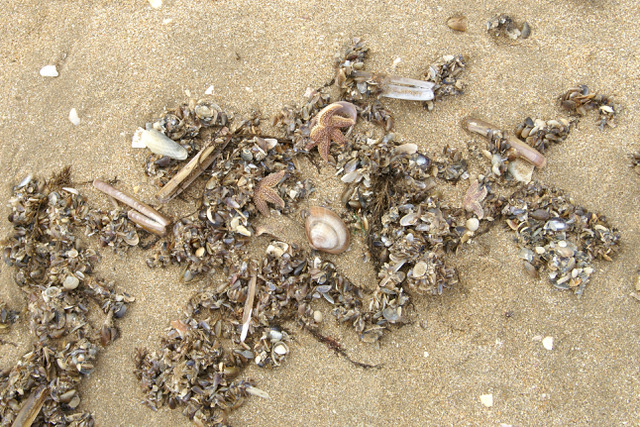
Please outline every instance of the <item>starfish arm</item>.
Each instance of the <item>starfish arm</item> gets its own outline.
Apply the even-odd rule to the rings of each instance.
[[[338,144],[343,145],[347,142],[345,137],[339,129],[332,129],[330,136],[333,141]]]
[[[327,161],[328,163],[329,159],[330,143],[328,139],[325,139],[318,144],[318,149],[319,153],[323,160]]]
[[[254,203],[256,207],[261,214],[265,216],[269,216],[270,215],[270,211],[265,201],[258,196],[259,195],[254,195]]]
[[[259,184],[258,183],[259,188],[273,187],[279,183],[284,176],[286,172],[284,169],[279,172],[268,175],[261,180]]]
[[[278,194],[275,189],[270,188],[266,188],[261,191],[260,197],[261,199],[278,206],[281,208],[285,208],[285,203],[283,199]]]
[[[339,116],[337,115],[333,115],[330,120],[329,122],[329,126],[332,127],[339,128],[343,128],[352,126],[356,123],[351,118]]]
[[[339,105],[334,103],[329,105],[321,110],[316,117],[317,117],[317,125],[324,127],[331,126],[331,121],[336,112],[343,108]]]

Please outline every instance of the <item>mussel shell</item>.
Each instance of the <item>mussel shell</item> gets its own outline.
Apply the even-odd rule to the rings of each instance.
[[[350,231],[342,219],[332,211],[326,208],[320,207],[312,207],[302,212],[305,219],[305,230],[310,246],[314,249],[325,252],[336,254],[346,251],[349,246],[350,240]]]

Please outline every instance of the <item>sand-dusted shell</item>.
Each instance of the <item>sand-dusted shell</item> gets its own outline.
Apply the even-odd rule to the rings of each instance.
[[[306,233],[310,246],[317,250],[336,254],[344,252],[348,248],[350,241],[350,233],[348,228],[342,219],[332,211],[326,208],[320,207],[312,207],[303,211],[303,218],[305,218],[305,227]]]
[[[185,160],[188,154],[185,148],[162,133],[154,129],[145,130],[143,129],[139,129],[134,136],[134,140],[132,144],[135,147],[146,147],[154,153],[172,158],[178,160]]]

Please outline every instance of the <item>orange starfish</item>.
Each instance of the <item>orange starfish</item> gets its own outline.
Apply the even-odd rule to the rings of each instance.
[[[254,190],[254,203],[259,212],[266,216],[270,216],[270,211],[267,202],[277,205],[281,208],[285,208],[285,202],[274,188],[283,178],[286,172],[285,170],[281,170],[280,172],[272,173],[261,180],[256,186]]]
[[[345,145],[346,139],[339,128],[346,128],[354,125],[357,117],[357,111],[355,105],[344,101],[340,101],[331,104],[322,109],[311,122],[311,128],[310,137],[312,141],[307,144],[305,149],[309,150],[317,145],[320,156],[327,162],[329,159],[329,150],[332,141],[341,145]]]

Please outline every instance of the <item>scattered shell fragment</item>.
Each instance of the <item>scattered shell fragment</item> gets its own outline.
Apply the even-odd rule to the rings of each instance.
[[[281,356],[288,354],[289,350],[285,343],[280,342],[280,343],[275,344],[273,349],[274,353],[275,353]]]
[[[46,77],[58,77],[59,75],[56,65],[47,65],[43,67],[42,67],[39,72],[41,76]]]
[[[478,218],[474,217],[470,218],[466,221],[466,226],[469,231],[474,232],[478,230],[480,222]]]
[[[513,41],[521,37],[521,38],[525,39],[529,37],[531,33],[531,29],[528,23],[525,21],[519,29],[518,26],[514,20],[509,16],[504,14],[500,14],[491,18],[487,23],[487,30],[489,34],[495,37],[502,36],[506,36]]]
[[[76,108],[72,108],[69,113],[69,115],[68,117],[70,121],[73,125],[78,126],[80,123],[80,119],[77,112]]]
[[[65,279],[63,283],[63,287],[68,290],[72,290],[77,288],[79,284],[79,279],[72,275],[68,275]]]
[[[525,21],[522,26],[521,33],[522,40],[523,39],[527,39],[531,34],[531,28],[529,24]]]
[[[550,351],[551,350],[553,349],[554,340],[553,337],[549,336],[546,337],[542,339],[542,343],[545,349]]]
[[[486,407],[492,407],[493,405],[493,395],[491,394],[484,394],[486,395],[481,395],[480,398],[481,403]]]
[[[267,247],[266,252],[267,254],[278,258],[282,256],[289,249],[289,245],[287,243],[278,241],[274,241]]]
[[[534,165],[527,161],[518,158],[510,162],[507,169],[513,178],[517,181],[522,182],[527,184],[531,181],[535,167]]]
[[[152,8],[157,9],[161,8],[163,4],[163,0],[148,0],[149,3]]]
[[[461,32],[465,32],[467,29],[467,18],[463,15],[454,15],[447,20],[447,24],[452,30]]]

